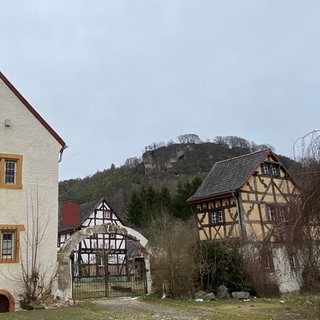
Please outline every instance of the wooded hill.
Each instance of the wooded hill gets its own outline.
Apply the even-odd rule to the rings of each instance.
[[[175,194],[178,186],[197,177],[202,180],[207,174],[215,162],[238,156],[253,151],[247,147],[231,146],[225,143],[197,142],[187,142],[185,143],[173,143],[169,145],[160,147],[156,146],[147,148],[140,159],[136,158],[129,158],[123,166],[119,167],[112,165],[110,169],[106,169],[91,176],[81,179],[72,179],[59,182],[59,197],[60,201],[74,201],[80,204],[93,201],[98,199],[104,197],[121,218],[125,217],[126,210],[129,202],[134,191],[138,191],[151,186],[154,190],[168,189],[171,194]],[[280,159],[289,171],[296,163],[289,158],[280,155]]]

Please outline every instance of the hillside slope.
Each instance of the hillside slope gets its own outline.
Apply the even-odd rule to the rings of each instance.
[[[150,151],[144,153],[141,160],[134,165],[110,168],[83,179],[72,179],[59,182],[59,200],[64,201],[71,200],[80,203],[86,203],[104,197],[111,206],[120,216],[124,216],[127,204],[129,201],[133,190],[150,185],[159,190],[163,186],[168,188],[171,193],[175,192],[178,183],[193,179],[196,175],[202,179],[205,177],[215,162],[248,153],[249,149],[239,147],[231,149],[223,145],[208,142],[206,143],[198,143],[173,144]],[[287,157],[280,156],[281,160],[288,169],[294,166],[295,162]]]

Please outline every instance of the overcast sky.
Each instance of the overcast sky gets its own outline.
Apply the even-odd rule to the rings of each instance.
[[[235,135],[260,144],[267,143],[274,146],[277,153],[291,157],[294,141],[312,130],[320,129],[320,0],[217,1],[213,0],[106,0],[0,1],[0,69],[19,91],[67,143],[60,169],[60,180],[87,176],[109,168],[112,163],[120,167],[127,158],[142,155],[144,147],[155,142],[174,140],[181,134],[195,133],[203,140],[212,140],[217,136]]]

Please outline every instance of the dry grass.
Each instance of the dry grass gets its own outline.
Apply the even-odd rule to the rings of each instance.
[[[51,309],[30,311],[21,311],[10,314],[1,314],[0,319],[11,319],[38,320],[42,319],[51,320],[66,320],[79,319],[83,320],[104,319],[111,319],[115,320],[126,319],[130,320],[135,319],[147,320],[152,319],[203,319],[226,320],[244,319],[253,320],[277,320],[320,319],[320,295],[291,295],[280,298],[266,299],[253,299],[248,302],[228,300],[223,300],[208,302],[202,302],[175,300],[166,299],[162,300],[154,296],[150,296],[139,299],[122,299],[108,300],[104,299],[100,300],[87,300],[75,306]]]

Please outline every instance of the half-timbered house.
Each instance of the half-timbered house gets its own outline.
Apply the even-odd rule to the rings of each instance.
[[[138,273],[143,279],[144,273],[140,271],[144,266],[143,256],[133,242],[128,239],[125,235],[112,232],[108,233],[95,233],[80,241],[73,251],[71,256],[72,264],[72,275],[74,283],[79,287],[83,283],[102,281],[112,282],[114,288],[118,288],[120,292],[124,288],[116,283],[127,282],[136,279]],[[101,225],[114,225],[119,227],[123,227],[124,223],[106,201],[104,198],[95,201],[79,205],[73,202],[62,203],[60,207],[60,213],[58,239],[58,246],[61,247],[76,231],[90,227]],[[110,295],[106,293],[101,291],[102,295]],[[143,285],[142,289],[143,293],[145,289]]]
[[[108,258],[109,272],[112,274],[128,274],[124,269],[126,266],[126,260],[127,244],[124,236],[111,233],[113,234],[97,234],[82,241],[75,250],[72,258],[74,265],[82,268],[77,271],[88,276],[95,276],[100,274],[104,270],[105,254]],[[70,202],[62,204],[61,213],[59,224],[59,247],[77,230],[91,226],[109,223],[121,226],[124,226],[121,220],[103,198],[99,200],[79,205],[73,202]]]
[[[286,231],[286,222],[290,215],[290,205],[297,193],[297,185],[277,156],[272,150],[266,149],[215,163],[209,173],[193,196],[188,199],[188,203],[194,206],[196,212],[200,240],[219,241],[228,241],[242,244],[242,249],[246,247],[251,255],[255,255],[260,244],[268,244],[263,247],[268,248],[263,255],[265,267],[264,272],[270,273],[273,280],[282,292],[299,290],[300,284],[300,274],[296,272],[298,258],[284,249]],[[253,261],[260,260],[261,257],[254,257]]]

